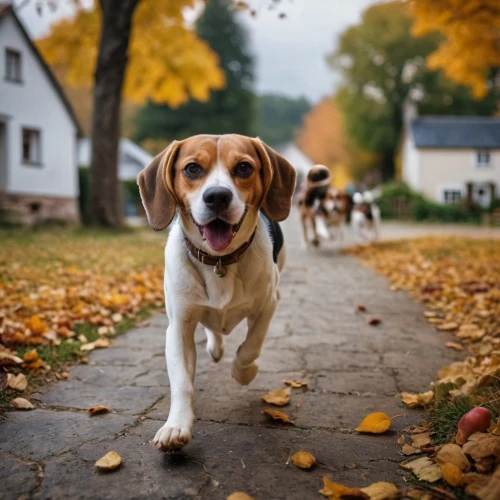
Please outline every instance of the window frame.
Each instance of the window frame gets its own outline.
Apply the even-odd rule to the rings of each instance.
[[[443,188],[442,191],[442,201],[444,205],[452,205],[460,203],[461,200],[463,196],[462,190],[458,188],[454,188],[450,187],[451,188]],[[447,200],[447,193],[451,193],[452,195],[450,200]],[[454,196],[458,193],[458,197]]]
[[[11,47],[5,47],[5,56],[4,77],[5,81],[12,83],[19,84],[23,83],[22,58],[22,51],[18,50]],[[17,57],[15,72],[16,73],[13,78],[9,73],[8,69],[9,67],[9,58],[13,56]]]
[[[36,167],[40,168],[43,167],[42,158],[42,130],[34,127],[22,126],[21,131],[21,159],[24,166]],[[37,158],[35,160],[27,159],[25,157],[25,153],[24,149],[25,143],[25,133],[29,133],[31,138],[31,134],[37,134],[36,154]],[[30,147],[32,146],[30,138]]]
[[[475,163],[476,167],[483,168],[490,168],[492,165],[492,155],[490,150],[488,149],[479,149],[475,150]],[[480,161],[481,154],[487,156],[488,161],[486,162]]]

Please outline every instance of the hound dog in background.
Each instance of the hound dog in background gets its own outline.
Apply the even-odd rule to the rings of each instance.
[[[318,212],[318,216],[323,220],[327,229],[329,238],[338,240],[338,244],[341,245],[343,241],[347,219],[350,208],[350,201],[349,196],[346,192],[332,188],[328,191],[324,205],[322,210]]]
[[[319,212],[326,216],[327,214],[326,202],[330,186],[331,178],[329,169],[323,165],[315,165],[308,171],[302,191],[299,197],[299,210],[303,233],[304,243],[309,244],[308,230],[308,226],[312,227],[313,235],[311,242],[314,246],[318,246],[320,241],[316,225],[316,213]]]
[[[179,215],[170,231],[165,252],[165,294],[169,324],[166,335],[166,358],[171,390],[171,401],[168,419],[155,436],[152,444],[163,451],[180,448],[191,442],[194,419],[194,382],[196,359],[195,330],[199,322],[205,327],[208,352],[215,362],[219,361],[224,351],[223,335],[227,335],[244,319],[248,319],[248,331],[245,339],[238,349],[232,365],[232,376],[242,385],[250,384],[259,369],[256,363],[279,299],[278,283],[285,261],[283,238],[277,221],[282,221],[289,215],[295,184],[295,170],[287,161],[259,140],[232,134],[223,136],[200,135],[179,142],[175,141],[138,175],[138,182],[142,199],[150,225],[156,230],[162,230],[170,224],[177,210]]]
[[[380,231],[380,223],[381,217],[379,208],[374,201],[374,198],[371,192],[367,191],[362,194],[358,192],[353,195],[353,201],[354,205],[351,214],[351,223],[355,237],[359,240],[364,241],[374,241],[378,240]]]

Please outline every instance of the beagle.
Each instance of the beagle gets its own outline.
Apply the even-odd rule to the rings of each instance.
[[[355,237],[360,241],[376,241],[379,239],[381,215],[380,213],[380,209],[374,200],[373,194],[369,191],[367,191],[362,194],[358,192],[354,193],[353,198],[353,202],[354,204],[351,215],[351,223]]]
[[[194,381],[196,360],[195,329],[199,323],[205,327],[208,353],[216,363],[224,353],[224,335],[228,335],[242,320],[247,319],[248,327],[246,338],[237,350],[232,366],[232,377],[242,385],[250,384],[259,369],[256,363],[279,299],[278,287],[280,273],[286,260],[281,231],[277,222],[288,218],[295,185],[295,170],[286,160],[258,139],[232,134],[227,135],[198,135],[182,141],[175,141],[138,175],[138,184],[149,223],[156,230],[163,230],[169,225],[177,210],[178,216],[170,230],[165,252],[165,286],[166,306],[169,323],[166,334],[166,358],[171,390],[171,401],[168,419],[155,436],[152,444],[163,451],[181,448],[191,441],[194,418]]]
[[[332,188],[328,191],[324,205],[324,209],[318,212],[318,216],[324,221],[330,238],[338,239],[338,244],[342,245],[344,237],[345,229],[346,224],[350,208],[350,203],[349,196],[346,192]]]

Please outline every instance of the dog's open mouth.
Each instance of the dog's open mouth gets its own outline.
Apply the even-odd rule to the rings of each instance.
[[[199,224],[192,218],[200,233],[203,238],[212,249],[216,251],[221,251],[228,247],[241,226],[247,213],[247,206],[238,224],[231,224],[219,218],[217,218],[209,223],[204,225]]]

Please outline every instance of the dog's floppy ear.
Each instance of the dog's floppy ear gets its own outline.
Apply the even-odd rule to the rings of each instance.
[[[293,193],[295,189],[296,173],[292,165],[284,158],[271,148],[265,144],[258,138],[252,140],[260,157],[264,171],[264,197],[262,205],[262,209],[269,218],[275,221],[281,221],[286,219],[290,213]]]
[[[154,230],[159,231],[165,229],[170,223],[174,216],[176,209],[176,201],[171,180],[173,166],[181,142],[174,141],[162,152],[155,157],[152,162],[141,171],[138,175],[137,181],[139,186],[140,193],[149,223]]]

